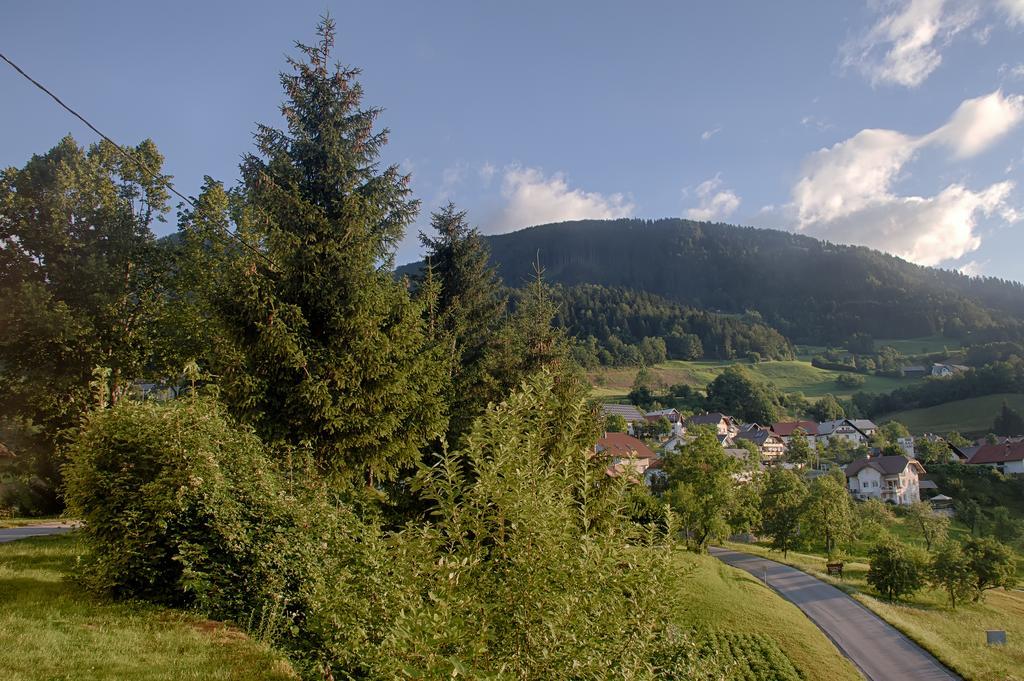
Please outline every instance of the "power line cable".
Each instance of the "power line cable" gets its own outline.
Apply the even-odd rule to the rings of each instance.
[[[91,130],[116,148],[118,152],[138,167],[150,177],[162,181],[171,192],[195,208],[199,207],[195,201],[177,190],[166,176],[154,172],[139,159],[127,151],[119,144],[102,132],[87,119],[65,103],[55,94],[28,74],[1,52],[0,58],[8,64],[18,73],[51,98],[64,109],[83,123]],[[236,233],[225,228],[214,233],[222,233],[233,239],[262,260],[273,270],[277,269],[274,262],[262,252],[247,242]]]

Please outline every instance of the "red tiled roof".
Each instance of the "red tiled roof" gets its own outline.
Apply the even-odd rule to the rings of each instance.
[[[816,422],[805,420],[803,421],[795,421],[774,423],[771,427],[772,432],[782,437],[786,437],[790,436],[798,429],[802,430],[805,435],[818,435],[818,427]]]
[[[624,433],[609,432],[597,441],[597,445],[600,450],[614,456],[625,458],[642,458],[651,459],[656,458],[656,454],[645,444],[641,440]]]
[[[988,464],[1003,463],[1011,461],[1015,461],[1024,460],[1024,442],[1015,442],[1017,443],[993,444],[987,444],[982,446],[972,455],[968,461],[969,464]]]

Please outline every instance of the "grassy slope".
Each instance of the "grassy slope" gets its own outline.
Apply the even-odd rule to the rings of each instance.
[[[943,433],[955,430],[961,432],[986,432],[991,429],[993,420],[998,413],[1004,400],[1014,409],[1024,412],[1024,394],[1011,394],[991,395],[946,403],[932,407],[896,412],[882,417],[879,422],[892,419],[902,422],[914,433],[928,432]]]
[[[67,536],[43,537],[0,544],[0,665],[5,681],[102,679],[178,679],[246,681],[296,679],[296,675],[281,657],[237,631],[175,611],[134,603],[113,603],[90,596],[67,578],[79,551],[77,538]]]
[[[866,376],[864,386],[855,389],[841,388],[835,382],[840,373],[816,368],[807,361],[767,361],[757,364],[729,361],[703,361],[689,362],[674,360],[656,365],[650,369],[657,379],[666,385],[685,383],[701,390],[727,367],[738,362],[758,380],[774,383],[776,387],[786,392],[801,392],[810,399],[829,394],[846,397],[858,390],[869,392],[888,392],[896,388],[911,384],[913,380]],[[593,394],[597,397],[611,400],[624,398],[631,388],[637,368],[607,368],[591,374],[591,381],[595,386]]]
[[[763,633],[770,635],[807,681],[853,681],[861,678],[850,662],[844,658],[822,632],[796,608],[746,573],[723,564],[712,557],[680,554],[681,569],[689,569],[681,601],[685,604],[680,619],[681,623],[698,628],[708,628],[737,633]]]
[[[863,559],[846,560],[843,581],[826,576],[824,557],[808,553],[790,552],[785,560],[781,554],[756,545],[730,544],[731,548],[756,554],[797,567],[841,588],[913,639],[969,681],[1024,681],[1024,592],[996,590],[988,592],[984,603],[959,606],[955,611],[949,609],[943,592],[928,587],[918,593],[910,603],[891,604],[874,596],[865,579],[869,564]],[[1007,631],[1008,643],[1005,647],[988,647],[985,642],[986,629],[1002,629]],[[905,534],[905,529],[896,534]]]

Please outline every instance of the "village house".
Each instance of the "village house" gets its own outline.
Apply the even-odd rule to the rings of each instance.
[[[653,462],[657,460],[657,455],[643,441],[624,433],[607,432],[596,442],[595,451],[609,457],[609,463],[608,474],[613,475],[619,475],[630,467],[635,474],[640,475],[644,474]]]
[[[739,430],[739,426],[733,418],[721,413],[715,412],[690,416],[685,422],[685,426],[687,429],[700,426],[710,426],[714,428],[719,436],[731,436],[736,434]]]
[[[835,438],[846,439],[855,446],[867,443],[877,430],[877,426],[872,421],[865,419],[840,419],[818,423],[818,438],[829,441]]]
[[[967,370],[969,368],[962,365],[938,363],[934,363],[931,368],[930,373],[931,376],[940,377],[947,377]]]
[[[991,467],[1005,474],[1024,474],[1024,442],[1017,442],[1007,441],[1002,443],[983,445],[977,448],[967,461],[968,465],[983,465]]]
[[[800,433],[805,437],[812,448],[816,443],[819,432],[817,423],[809,420],[799,420],[797,421],[779,422],[772,425],[770,428],[773,433],[779,436],[787,447],[794,434]]]
[[[908,365],[902,367],[901,370],[903,377],[908,378],[922,378],[930,373],[927,368],[921,365]]]
[[[682,417],[678,410],[671,408],[647,412],[644,416],[648,423],[654,423],[663,418],[667,419],[671,425],[671,435],[680,436],[684,434],[685,430]]]
[[[921,463],[916,460],[901,456],[882,456],[859,459],[849,464],[845,470],[849,490],[854,497],[861,500],[873,498],[899,505],[908,505],[920,501],[920,476],[926,472]]]
[[[786,446],[781,437],[768,430],[759,429],[742,432],[735,436],[734,441],[746,440],[757,446],[761,456],[761,460],[766,463],[772,463],[780,460],[785,456]]]
[[[618,415],[623,417],[627,423],[629,435],[636,435],[634,424],[646,424],[645,414],[636,407],[632,405],[620,404],[602,404],[601,409],[603,418],[613,415]]]

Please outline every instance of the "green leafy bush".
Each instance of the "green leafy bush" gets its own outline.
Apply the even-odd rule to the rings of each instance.
[[[611,478],[591,447],[598,425],[578,386],[541,373],[477,421],[461,449],[420,470],[414,487],[433,509],[429,519],[388,534],[316,485],[314,472],[303,467],[288,476],[276,467],[255,435],[232,424],[215,401],[195,397],[168,404],[126,404],[91,416],[71,451],[67,491],[72,510],[85,521],[84,534],[92,549],[83,572],[92,586],[119,595],[189,606],[214,617],[231,620],[288,651],[307,678],[449,678],[453,675],[543,679],[693,677],[708,666],[687,636],[670,628],[678,584],[667,539],[674,527],[641,526],[628,518],[627,477]]]

